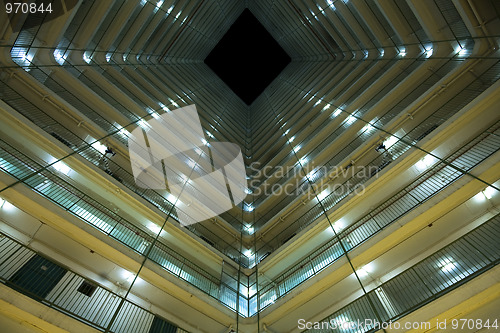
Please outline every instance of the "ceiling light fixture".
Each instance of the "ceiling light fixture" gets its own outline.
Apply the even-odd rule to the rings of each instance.
[[[147,228],[155,234],[159,234],[162,229],[161,227],[154,223],[149,223],[147,227]]]
[[[66,175],[68,175],[71,170],[71,168],[63,162],[61,161],[59,161],[54,164],[53,165],[54,169],[55,169],[60,172]]]
[[[334,118],[341,114],[342,110],[339,108],[337,108],[332,114],[332,118]]]
[[[322,200],[327,197],[330,193],[329,189],[326,189],[324,190],[317,195],[317,199],[321,201]]]
[[[246,230],[249,235],[252,235],[254,232],[254,228],[250,226],[248,226]]]
[[[374,268],[372,263],[370,263],[360,268],[356,271],[359,277],[364,277],[369,276],[369,274],[373,272]]]
[[[167,106],[162,103],[159,103],[160,107],[166,112],[170,111],[170,110]]]
[[[387,149],[394,145],[398,140],[398,138],[394,136],[390,136],[390,137],[386,139],[383,143],[383,144],[385,147]]]
[[[365,131],[367,132],[373,129],[376,129],[369,123],[368,123],[362,128],[362,132],[366,132]]]
[[[423,171],[424,171],[431,167],[437,160],[436,158],[431,155],[426,155],[425,157],[418,161],[415,165],[418,170]]]
[[[349,125],[353,123],[357,120],[357,118],[351,115],[346,119],[346,124]]]
[[[91,144],[91,146],[102,154],[105,154],[107,147],[99,142],[100,141],[95,141],[95,142]],[[93,138],[92,139],[93,141]]]
[[[64,53],[64,51],[56,49],[54,52],[54,56],[56,61],[57,62],[61,65],[63,65],[67,57],[67,54]]]
[[[455,48],[455,52],[456,52],[458,56],[465,56],[467,54],[467,50],[466,49],[461,47],[462,46],[457,46],[459,47]]]
[[[124,128],[120,128],[119,133],[120,134],[123,136],[128,137],[130,134],[130,132]]]
[[[143,119],[140,119],[138,122],[138,124],[141,128],[146,129],[150,128],[149,127],[148,123]]]
[[[90,58],[92,57],[88,55],[86,51],[83,55],[83,57],[84,61],[88,64],[90,63],[92,58]]]
[[[173,195],[169,193],[167,196],[167,199],[170,203],[175,204],[176,200],[176,197]]]
[[[496,189],[491,186],[489,186],[482,192],[487,199],[491,199],[493,196],[497,191]]]

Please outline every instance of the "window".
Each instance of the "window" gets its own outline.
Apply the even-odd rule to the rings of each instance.
[[[89,297],[91,297],[97,288],[98,287],[89,281],[86,280],[82,282],[82,283],[77,290],[79,292]]]

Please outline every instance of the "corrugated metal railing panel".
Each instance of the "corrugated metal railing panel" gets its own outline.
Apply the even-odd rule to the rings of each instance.
[[[363,324],[367,320],[382,322],[395,321],[433,300],[437,296],[450,291],[496,265],[500,262],[500,244],[497,239],[500,235],[500,214],[499,214],[465,235],[379,286],[321,321],[327,323],[321,332],[344,332],[349,331],[361,333],[371,331],[373,326],[360,327],[356,325],[358,320]],[[329,323],[339,324],[344,322],[346,329],[339,329]],[[319,330],[309,330],[306,332],[319,332]],[[369,296],[371,303],[367,302]]]
[[[119,295],[97,284],[86,279],[82,276],[64,268],[65,274],[49,292],[44,298],[22,288],[14,281],[10,281],[11,277],[23,267],[29,259],[37,256],[52,263],[57,267],[61,266],[49,260],[4,234],[0,234],[0,281],[53,308],[81,321],[103,332],[109,325],[123,298]],[[155,314],[129,301],[125,300],[111,327],[111,332],[120,333],[148,333],[154,318]],[[23,281],[31,285],[44,284],[46,279],[45,275],[38,272],[30,272],[30,281]],[[87,290],[81,289],[85,282]],[[188,332],[181,329],[179,332]]]

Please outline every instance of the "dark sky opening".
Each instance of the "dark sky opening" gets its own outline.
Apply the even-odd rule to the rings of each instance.
[[[247,8],[241,15],[207,57],[205,62],[247,105],[251,104],[279,74],[288,64],[292,60]]]

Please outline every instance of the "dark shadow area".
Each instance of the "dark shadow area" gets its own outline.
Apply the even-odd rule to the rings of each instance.
[[[292,60],[288,55],[253,15],[249,10],[245,9],[241,15],[207,57],[205,63],[249,106]]]

